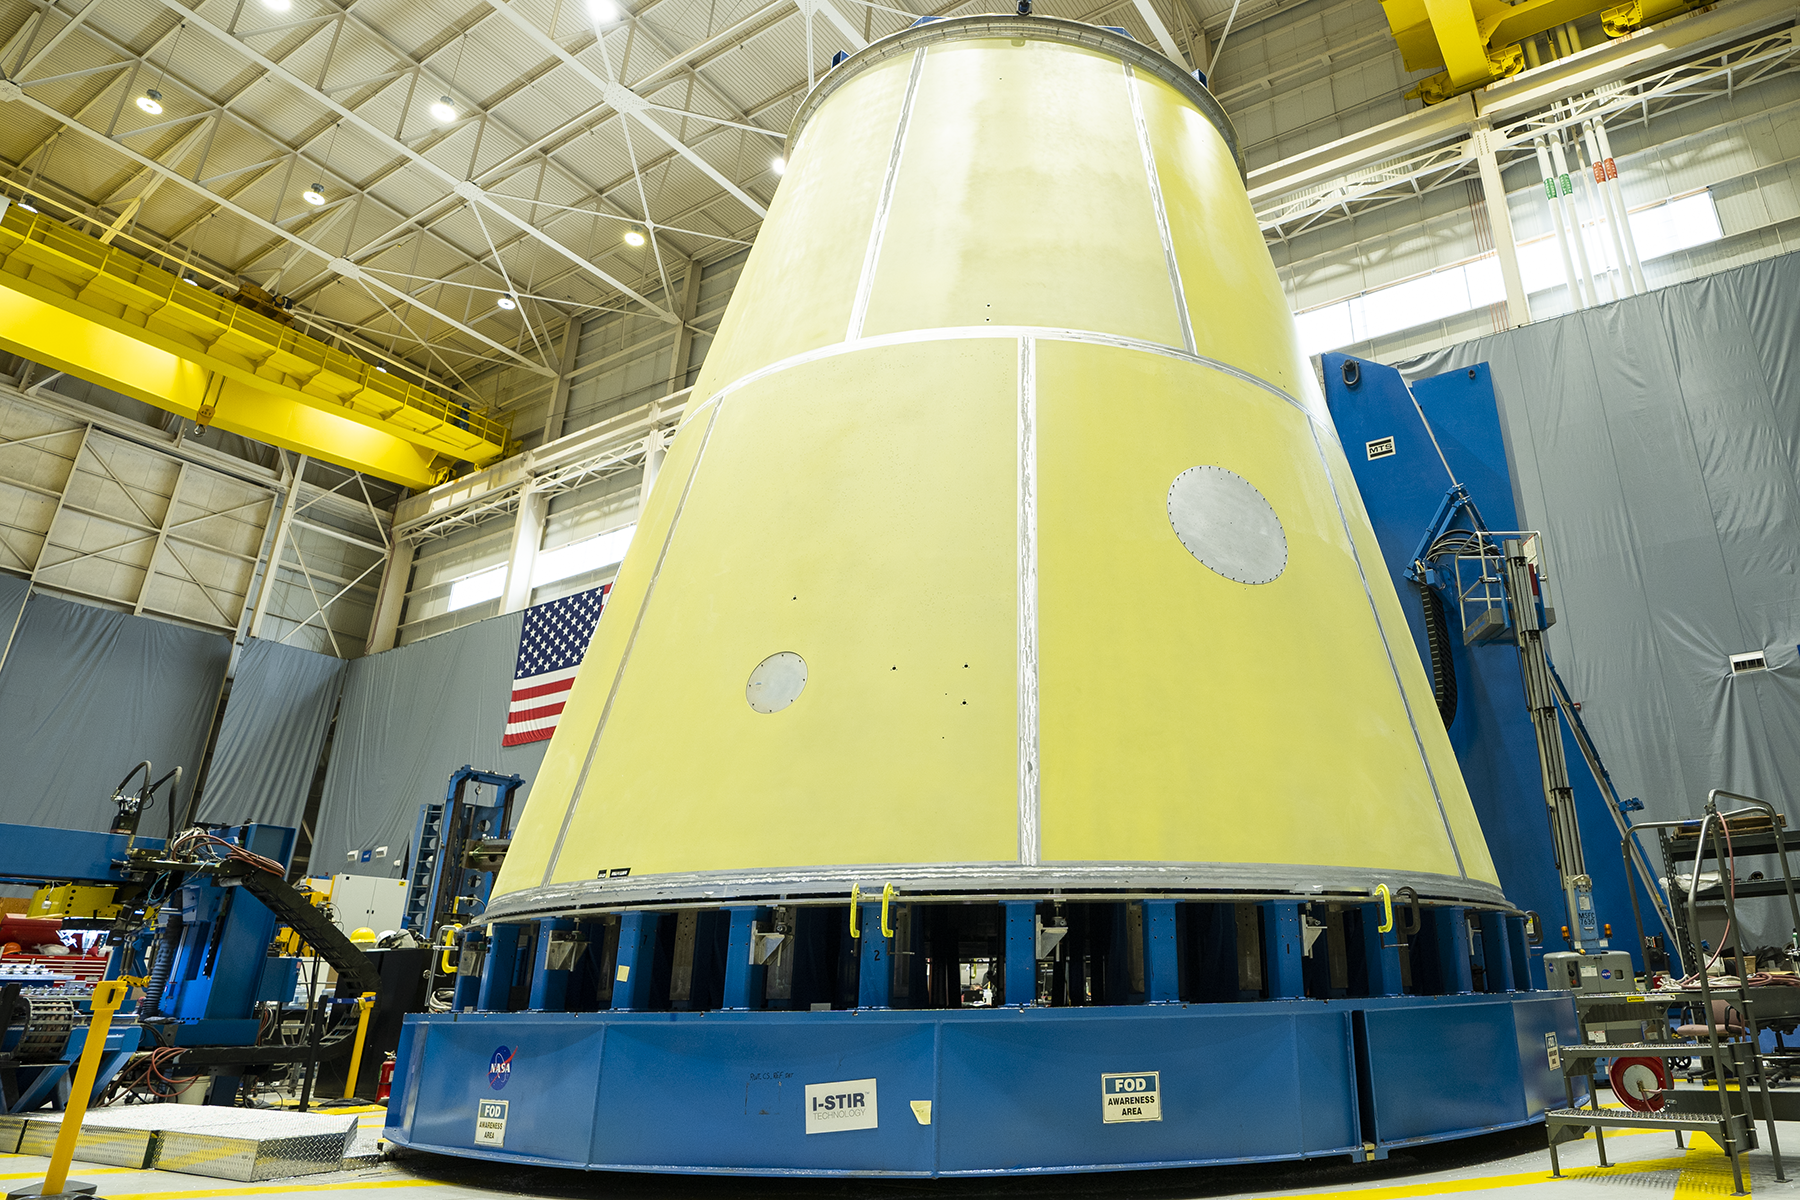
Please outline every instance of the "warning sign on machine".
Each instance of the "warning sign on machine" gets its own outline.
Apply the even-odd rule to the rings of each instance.
[[[876,1079],[870,1079],[806,1085],[804,1090],[805,1122],[806,1134],[878,1128]]]
[[[1159,1072],[1141,1072],[1133,1074],[1103,1074],[1102,1079],[1103,1101],[1103,1121],[1107,1123],[1161,1120],[1160,1103]]]
[[[510,1100],[478,1100],[478,1110],[475,1143],[480,1146],[503,1147]]]

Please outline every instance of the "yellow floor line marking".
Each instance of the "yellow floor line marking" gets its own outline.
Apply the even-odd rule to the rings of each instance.
[[[80,1162],[76,1162],[71,1165],[70,1174],[76,1176],[91,1174],[114,1174],[145,1170],[145,1168],[90,1166]],[[29,1172],[0,1174],[0,1180],[29,1179],[43,1178],[44,1170]],[[47,1168],[48,1159],[44,1160]]]
[[[1683,1164],[1674,1192],[1674,1200],[1689,1200],[1696,1197],[1734,1194],[1735,1185],[1729,1156],[1716,1140],[1702,1132],[1695,1131],[1690,1134],[1689,1153]],[[1754,1192],[1754,1183],[1747,1168],[1749,1164],[1740,1160],[1744,1171],[1745,1192]]]
[[[1298,1194],[1280,1194],[1277,1200],[1407,1200],[1411,1198],[1484,1191],[1555,1181],[1547,1166],[1543,1169],[1513,1174],[1467,1179],[1450,1179],[1436,1182]],[[1687,1165],[1687,1158],[1672,1158],[1630,1161],[1607,1167],[1592,1166],[1565,1168],[1562,1175],[1566,1178],[1584,1179],[1673,1170]]]
[[[219,1197],[258,1197],[280,1193],[316,1193],[358,1190],[384,1190],[451,1186],[436,1181],[421,1179],[362,1180],[282,1186],[261,1185],[201,1190],[175,1190],[139,1193],[109,1193],[106,1200],[171,1200],[177,1196],[182,1200],[200,1200]]]

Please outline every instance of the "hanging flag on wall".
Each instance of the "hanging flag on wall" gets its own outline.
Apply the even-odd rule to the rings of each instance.
[[[503,742],[504,747],[550,739],[611,589],[611,583],[526,610]]]

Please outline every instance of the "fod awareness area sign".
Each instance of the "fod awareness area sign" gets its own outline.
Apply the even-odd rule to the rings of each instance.
[[[1160,1104],[1159,1072],[1141,1072],[1132,1074],[1102,1074],[1103,1123],[1149,1121],[1161,1121]]]

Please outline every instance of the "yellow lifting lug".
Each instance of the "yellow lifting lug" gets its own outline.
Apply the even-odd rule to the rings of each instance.
[[[896,888],[890,883],[885,883],[882,893],[882,903],[880,915],[881,934],[885,938],[890,938],[894,936],[894,931],[889,924],[889,904],[893,897],[898,894]]]
[[[861,897],[860,885],[853,885],[850,901],[850,935],[852,939],[859,939],[861,935],[858,924],[858,907]]]
[[[442,972],[447,975],[455,975],[457,967],[451,960],[450,954],[455,945],[456,934],[464,927],[459,924],[448,924],[441,931],[443,935],[441,962]]]
[[[1394,919],[1390,889],[1383,883],[1376,886],[1375,893],[1381,899],[1383,910],[1383,920],[1378,929],[1379,933],[1391,932],[1394,927]]]

